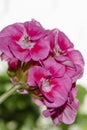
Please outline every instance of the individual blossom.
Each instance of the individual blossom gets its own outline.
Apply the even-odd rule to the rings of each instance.
[[[79,106],[79,102],[76,98],[77,93],[77,89],[74,87],[72,87],[68,95],[67,100],[62,106],[53,108],[49,107],[48,106],[47,110],[43,111],[44,116],[47,117],[51,117],[55,125],[58,125],[62,123],[68,124],[72,124],[75,120],[77,112]],[[75,85],[74,83],[73,86]]]
[[[32,59],[36,61],[44,59],[48,56],[49,52],[49,47],[48,40],[46,40],[45,36],[47,35],[49,31],[44,29],[40,24],[40,23],[34,20],[31,21],[23,23],[16,23],[8,26],[3,29],[0,33],[0,51],[6,55],[6,56],[10,58],[14,58],[14,57],[21,61],[26,62],[30,61]]]
[[[34,66],[29,70],[28,77],[28,85],[31,86],[35,86],[30,88],[33,90],[33,87],[35,91],[36,90],[34,94],[36,95],[36,93],[38,97],[41,97],[41,101],[48,107],[53,107],[51,108],[57,107],[62,105],[67,101],[67,97],[72,85],[71,79],[63,72],[60,72],[60,71],[64,71],[62,65],[57,65],[57,71],[59,71],[59,72],[59,76],[58,74],[54,77],[55,74],[57,73],[54,66],[56,65],[56,61],[53,62],[55,62],[53,66],[51,64],[51,68],[55,70],[49,71],[51,70],[50,69],[46,70],[46,69],[40,66]],[[38,91],[39,93],[36,92]],[[52,71],[56,71],[54,72]],[[53,75],[51,74],[53,73]]]
[[[57,125],[62,124],[60,123],[70,124],[74,122],[76,117],[77,112],[79,105],[79,103],[77,99],[76,100],[77,91],[75,83],[72,83],[71,78],[66,74],[65,73],[65,69],[63,68],[64,66],[60,64],[56,64],[58,63],[52,58],[48,58],[48,59],[44,61],[44,63],[43,67],[39,66],[34,66],[29,70],[28,77],[28,82],[29,86],[31,86],[30,90],[32,91],[33,89],[33,94],[35,95],[33,98],[34,102],[38,105],[44,105],[48,108],[43,113],[45,117],[51,117],[53,121],[54,124]],[[54,64],[49,64],[52,63]]]
[[[48,39],[50,39],[50,45],[52,58],[53,56],[57,62],[65,66],[66,70],[66,72],[72,80],[72,82],[78,81],[76,80],[79,79],[83,74],[84,61],[82,56],[80,52],[80,51],[74,49],[74,45],[73,44],[64,33],[57,29],[53,29],[55,30],[51,30],[51,32],[49,36],[48,35]]]

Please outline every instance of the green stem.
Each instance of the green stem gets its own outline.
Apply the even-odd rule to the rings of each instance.
[[[18,89],[20,88],[20,85],[15,85],[17,86],[14,86],[5,93],[0,96],[0,104],[1,104],[10,96]]]

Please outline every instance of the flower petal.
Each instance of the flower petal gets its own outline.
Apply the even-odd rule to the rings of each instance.
[[[23,35],[24,29],[23,24],[21,23],[17,23],[10,25],[4,28],[0,33],[0,37],[4,37],[3,38],[7,37],[11,37],[12,39],[19,40],[22,35]]]
[[[40,106],[44,105],[42,101],[36,98],[32,97],[32,99],[36,105]]]
[[[62,115],[61,111],[56,111],[57,108],[51,109],[53,108],[48,108],[48,109],[43,111],[43,115],[46,117],[47,117],[51,116],[52,120],[55,125],[60,125],[62,122]]]
[[[48,56],[49,52],[49,42],[47,40],[43,39],[40,40],[35,44],[31,50],[31,56],[33,60],[37,61],[41,59],[44,59]]]
[[[71,79],[66,75],[62,78],[58,78],[51,80],[51,85],[52,87],[51,91],[47,92],[44,92],[42,89],[44,96],[45,94],[46,99],[44,99],[44,102],[47,107],[52,107],[50,108],[58,107],[64,104],[67,100],[69,91],[70,91],[72,83],[71,85]]]
[[[76,64],[74,68],[66,67],[66,72],[68,76],[72,79],[72,82],[76,82],[77,79],[81,78],[81,77],[83,74],[83,70],[81,66],[77,65]]]
[[[64,65],[69,67],[73,67],[71,68],[75,67],[74,64],[70,58],[66,56],[60,55],[61,56],[57,56],[56,55],[55,60]]]
[[[66,50],[70,48],[73,48],[73,43],[71,43],[71,42],[68,38],[64,33],[60,31],[58,34],[58,44],[62,50]]]
[[[51,58],[49,58],[43,62],[46,69],[49,70],[52,75],[52,77],[59,77],[63,76],[65,72],[65,68],[64,65],[60,64],[59,63],[54,60],[56,59],[49,57]]]
[[[5,36],[7,37],[0,37],[0,51],[4,53],[7,57],[11,58],[15,57],[14,56],[10,50],[9,46],[9,42],[10,43],[14,41],[9,37]]]
[[[28,75],[28,84],[31,86],[38,86],[36,85],[41,84],[41,79],[45,77],[46,76],[46,72],[45,69],[39,66],[34,66],[29,70]]]
[[[72,88],[71,93],[70,91],[69,99],[63,113],[62,121],[66,124],[72,124],[75,120],[77,112],[79,105],[79,101],[75,98],[77,93],[77,89],[76,88]],[[70,100],[71,100],[71,101],[70,102]]]
[[[13,42],[10,43],[10,49],[14,56],[20,60],[21,61],[25,62],[30,61],[31,57],[30,54],[30,50],[29,49],[25,49],[21,48],[21,46],[17,44],[17,43],[13,41]]]
[[[78,50],[73,50],[68,52],[67,51],[67,55],[74,63],[75,64],[76,64],[82,67],[83,69],[84,65],[84,61],[83,58],[81,54]]]
[[[30,40],[33,40],[31,41],[39,40],[41,38],[46,35],[47,31],[45,31],[45,30],[41,25],[40,23],[33,19],[33,20],[29,22],[25,22],[24,24],[27,31],[28,36],[29,34]]]
[[[73,99],[75,100],[71,103],[73,104],[67,104],[67,105],[63,113],[63,122],[66,124],[72,124],[75,120],[77,112],[79,105],[79,103],[77,99]]]

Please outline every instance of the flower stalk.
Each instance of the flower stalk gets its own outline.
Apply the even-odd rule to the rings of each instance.
[[[14,86],[6,92],[0,96],[0,104],[1,104],[10,96],[18,89],[20,88],[20,85],[16,85]]]

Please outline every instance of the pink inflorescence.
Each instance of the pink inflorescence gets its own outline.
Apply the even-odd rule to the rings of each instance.
[[[55,125],[58,125],[62,123],[62,122],[66,124],[70,124],[74,122],[79,105],[79,101],[76,98],[77,92],[76,83],[77,79],[78,79],[82,76],[84,67],[84,61],[82,56],[80,52],[79,51],[74,49],[74,45],[73,44],[64,33],[57,29],[49,30],[43,28],[40,23],[34,20],[30,20],[32,21],[21,23],[16,23],[8,26],[3,29],[0,33],[0,45],[1,59],[6,60],[8,63],[8,73],[13,84],[17,84],[21,85],[21,89],[17,91],[24,94],[28,93],[31,95],[34,102],[39,105],[45,105],[47,109],[43,111],[43,115],[46,117],[51,117]]]

